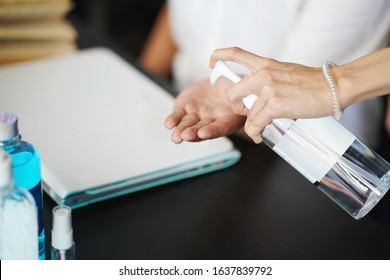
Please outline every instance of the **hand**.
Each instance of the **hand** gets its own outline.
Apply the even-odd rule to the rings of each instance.
[[[184,141],[195,142],[225,136],[230,134],[242,127],[245,121],[245,117],[239,116],[233,113],[226,98],[225,93],[226,89],[233,84],[225,79],[220,79],[215,86],[211,85],[207,79],[192,86],[180,93],[175,102],[174,108],[172,112],[165,121],[165,126],[170,129],[173,129],[171,139],[174,143],[180,143]]]
[[[264,127],[274,119],[279,118],[311,118],[327,116],[332,114],[332,96],[328,85],[322,74],[322,68],[314,68],[292,63],[284,63],[258,56],[238,48],[229,48],[215,50],[209,63],[212,69],[218,60],[227,61],[233,61],[240,64],[248,69],[252,75],[242,80],[227,90],[227,97],[231,105],[232,110],[237,114],[246,115],[245,132],[252,138],[255,143],[260,143],[262,140],[260,134]],[[251,93],[255,94],[259,97],[252,107],[249,111],[245,108],[241,100]]]

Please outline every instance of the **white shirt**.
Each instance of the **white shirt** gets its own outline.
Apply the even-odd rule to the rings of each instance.
[[[319,67],[326,61],[331,61],[340,64],[350,61],[379,49],[387,46],[390,40],[390,1],[385,0],[202,0],[168,0],[168,4],[173,36],[178,48],[173,65],[173,74],[177,88],[181,90],[198,81],[209,77],[210,71],[208,67],[210,56],[216,48],[237,46],[259,55],[279,60],[299,63]],[[342,123],[361,139],[370,146],[374,147],[377,142],[382,107],[378,99],[372,99],[354,105],[347,108],[343,116]]]

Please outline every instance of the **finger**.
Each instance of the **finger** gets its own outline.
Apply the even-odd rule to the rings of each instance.
[[[240,116],[245,116],[247,115],[249,110],[247,109],[242,101],[243,100],[229,100],[231,109],[234,113]]]
[[[192,126],[199,122],[199,119],[197,115],[195,114],[186,114],[177,125],[175,129],[172,131],[171,138],[172,141],[177,144],[183,142],[184,139],[181,138],[181,135],[183,131],[187,128]]]
[[[257,103],[258,103],[256,107],[253,108],[247,118],[247,120],[245,124],[245,131],[250,138],[252,138],[255,143],[260,143],[262,140],[261,134],[266,126],[270,123],[271,123],[273,119],[272,115],[267,109],[266,105],[260,104],[264,101],[260,98]]]
[[[166,118],[164,123],[166,128],[171,129],[177,126],[177,125],[185,115],[187,113],[181,108],[177,108],[179,109],[174,109],[174,111]]]
[[[198,134],[199,138],[206,140],[207,139],[212,139],[224,136],[230,135],[244,125],[245,118],[237,118],[237,116],[233,115],[229,115],[217,119],[214,121],[202,127],[198,130]]]
[[[249,137],[254,141],[254,143],[258,144],[262,142],[261,134],[259,130],[255,129],[254,128],[251,124],[250,120],[248,119],[247,118],[244,128],[245,132],[248,136]]]
[[[202,137],[199,137],[198,131],[203,127],[208,125],[213,122],[213,119],[209,118],[206,118],[201,120],[194,125],[190,127],[185,128],[180,135],[181,139],[185,140],[183,141],[194,142],[204,140]]]
[[[265,58],[261,57],[249,52],[237,47],[231,48],[223,48],[215,50],[212,55],[210,59],[210,68],[214,68],[216,62],[220,60],[223,61],[232,61],[238,63],[243,66],[247,68],[251,73],[255,72],[259,67],[259,63],[265,62],[266,60]]]
[[[251,76],[241,81],[237,84],[230,88],[227,92],[228,99],[231,107],[234,113],[241,115],[248,115],[248,108],[246,108],[242,100],[248,96],[248,95],[253,94],[259,96],[263,85],[262,79],[258,77]]]

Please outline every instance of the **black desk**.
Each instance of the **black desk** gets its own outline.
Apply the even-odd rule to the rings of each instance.
[[[320,191],[264,145],[257,146],[236,138],[231,138],[243,155],[242,159],[235,165],[227,169],[116,198],[74,210],[73,215],[74,238],[76,243],[76,255],[78,259],[274,259],[390,259],[390,193],[368,216],[357,222]],[[47,256],[50,250],[51,218],[51,209],[56,205],[45,193],[44,198],[44,209],[46,233]],[[92,43],[82,43],[82,47],[96,45]]]
[[[388,195],[372,213],[361,220],[356,221],[335,204],[269,149],[257,146],[234,139],[235,144],[243,153],[243,157],[236,165],[225,170],[173,183],[73,210],[74,236],[78,259],[390,259],[390,225],[386,225],[386,221],[380,220],[380,215],[386,216],[388,224],[390,219],[390,203]],[[45,217],[47,240],[49,245],[51,224],[50,210],[55,204],[45,195]]]

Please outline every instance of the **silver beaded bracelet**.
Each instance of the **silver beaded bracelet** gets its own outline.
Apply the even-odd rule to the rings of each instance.
[[[340,108],[339,98],[338,97],[334,81],[330,73],[329,68],[332,68],[338,66],[333,62],[330,62],[330,61],[323,64],[322,68],[324,76],[328,84],[329,84],[332,96],[333,106],[332,104],[333,115],[336,120],[340,120],[342,116],[342,112]]]

